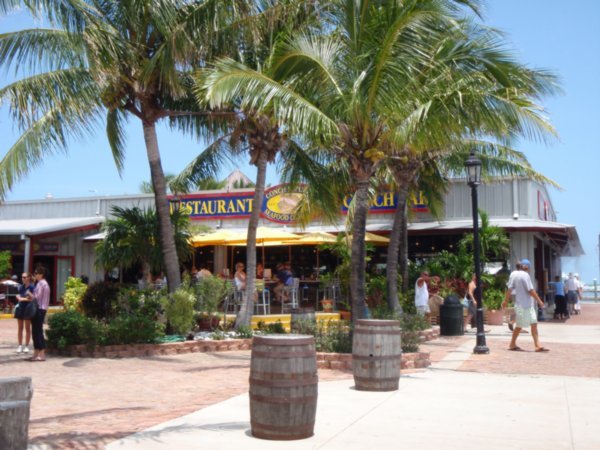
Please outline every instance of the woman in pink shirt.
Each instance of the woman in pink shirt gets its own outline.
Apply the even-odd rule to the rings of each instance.
[[[34,355],[28,360],[33,361],[45,361],[45,353],[46,343],[45,343],[43,327],[46,314],[50,300],[50,288],[45,278],[46,271],[44,267],[39,267],[35,269],[34,275],[36,282],[32,297],[32,300],[37,302],[38,306],[38,311],[31,321],[32,325],[32,331],[34,347]]]

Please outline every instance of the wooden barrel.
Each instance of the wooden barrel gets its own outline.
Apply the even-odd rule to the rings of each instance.
[[[292,332],[301,332],[307,326],[316,326],[316,317],[314,308],[310,307],[293,309],[292,308],[291,315],[291,328]]]
[[[314,337],[303,335],[269,335],[253,337],[249,385],[251,430],[253,436],[263,439],[278,440],[293,440],[311,437],[314,433],[318,388],[317,366]]]
[[[28,441],[28,430],[30,411],[30,402],[32,395],[31,378],[27,377],[14,377],[9,378],[0,379],[0,449],[26,449]]]
[[[389,391],[398,390],[401,364],[401,332],[399,322],[394,320],[375,320],[365,319],[356,321],[353,336],[353,372],[356,390],[369,391]]]

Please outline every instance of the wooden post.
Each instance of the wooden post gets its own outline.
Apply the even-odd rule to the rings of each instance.
[[[33,393],[30,377],[13,377],[0,379],[0,449],[9,450],[23,450],[27,448],[28,438],[28,430],[30,411],[30,401]]]

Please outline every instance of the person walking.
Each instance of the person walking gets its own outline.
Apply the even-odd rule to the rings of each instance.
[[[565,287],[567,300],[567,305],[568,317],[575,314],[575,306],[578,300],[579,292],[579,287],[576,279],[573,273],[569,273],[568,277],[565,283]]]
[[[544,307],[544,303],[538,295],[533,286],[529,273],[530,261],[524,258],[520,263],[521,270],[513,272],[509,280],[502,307],[506,307],[514,292],[515,298],[515,303],[516,325],[514,328],[509,346],[509,350],[514,351],[523,351],[517,344],[517,339],[522,329],[530,326],[533,339],[536,352],[546,352],[550,350],[540,345],[537,323],[537,312],[533,301],[535,300],[540,307]]]
[[[32,296],[31,294],[32,301],[36,301],[38,305],[38,309],[36,314],[32,320],[32,329],[34,348],[34,354],[28,361],[45,361],[45,353],[46,343],[45,343],[43,327],[47,310],[50,302],[50,288],[45,278],[46,272],[45,268],[40,266],[34,271],[34,276],[36,280],[36,284]]]
[[[430,275],[427,271],[423,271],[420,275],[415,284],[415,289],[414,300],[417,314],[423,316],[428,320],[430,315],[431,311],[429,307],[429,296],[428,283],[430,279]]]
[[[33,292],[34,286],[31,274],[27,273],[22,273],[22,283],[19,288],[19,292],[16,296],[18,303],[15,309],[14,317],[18,320],[18,345],[16,353],[29,353],[29,346],[31,338],[31,320],[24,317],[25,309],[31,300],[30,296]],[[23,333],[25,330],[25,345],[23,345]]]
[[[554,317],[556,319],[563,320],[568,318],[568,314],[565,293],[565,287],[562,281],[560,276],[556,275],[555,277],[555,281],[551,283],[554,289],[555,306]]]

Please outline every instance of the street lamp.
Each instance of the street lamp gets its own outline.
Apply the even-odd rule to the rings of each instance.
[[[170,203],[172,206],[172,211],[179,211],[181,203],[181,199],[177,193],[174,193],[171,199],[170,198]]]
[[[473,243],[475,274],[476,283],[475,296],[477,306],[476,319],[477,330],[476,341],[476,345],[473,351],[476,354],[489,354],[489,349],[486,344],[483,321],[482,289],[481,284],[480,244],[479,233],[478,202],[477,189],[481,181],[481,168],[482,164],[480,159],[476,157],[473,149],[465,163],[467,171],[467,183],[471,188],[473,223]]]

